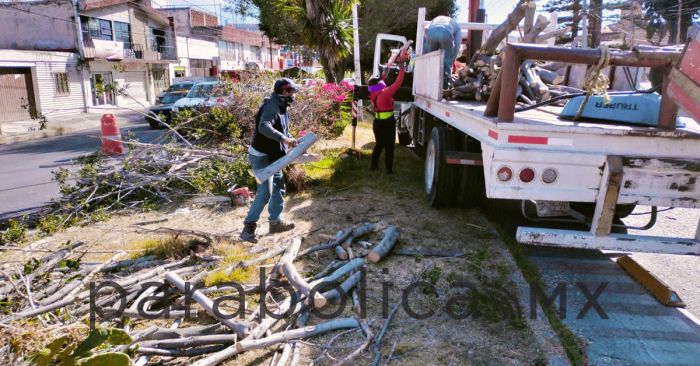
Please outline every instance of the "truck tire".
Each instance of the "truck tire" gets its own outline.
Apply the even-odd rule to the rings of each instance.
[[[478,207],[483,203],[486,198],[485,191],[485,184],[483,170],[483,166],[461,166],[460,172],[461,176],[461,180],[459,185],[459,189],[457,197],[459,197],[459,207],[466,208]]]
[[[426,149],[424,176],[426,199],[429,205],[436,208],[445,207],[451,202],[455,201],[453,195],[456,179],[453,173],[454,169],[447,164],[445,160],[445,153],[449,147],[448,134],[445,128],[441,127],[435,127],[431,131],[429,140]]]

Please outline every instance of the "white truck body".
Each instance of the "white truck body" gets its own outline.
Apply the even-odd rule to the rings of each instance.
[[[513,122],[500,122],[497,117],[484,117],[486,103],[442,100],[442,50],[422,55],[422,25],[426,24],[423,11],[419,11],[415,64],[413,70],[413,107],[407,122],[414,146],[426,148],[426,193],[430,193],[433,174],[438,174],[437,164],[459,164],[483,167],[485,194],[490,199],[501,199],[595,203],[595,210],[590,222],[590,231],[561,230],[526,227],[518,227],[517,241],[526,244],[631,251],[685,254],[700,254],[700,232],[692,239],[610,234],[615,205],[624,204],[670,207],[700,208],[700,125],[690,118],[683,118],[684,127],[673,130],[609,123],[560,120],[557,107],[543,107],[515,114]],[[429,161],[435,154],[431,139],[431,128],[443,128],[462,137],[477,140],[480,144],[481,161],[468,152],[446,152],[443,160]],[[535,178],[527,183],[517,178],[526,167],[535,172]],[[545,169],[552,169],[557,173],[555,182],[545,183],[541,178]],[[498,179],[498,171],[504,167],[510,168],[513,177],[505,182]]]

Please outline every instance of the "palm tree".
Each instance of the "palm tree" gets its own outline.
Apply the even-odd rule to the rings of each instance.
[[[344,59],[349,55],[353,41],[351,8],[359,0],[279,0],[277,7],[279,13],[284,15],[290,19],[296,28],[296,32],[307,47],[315,49],[318,53],[325,75],[327,82],[339,82],[344,76],[345,63]]]

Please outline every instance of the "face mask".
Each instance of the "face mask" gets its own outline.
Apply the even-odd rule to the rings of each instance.
[[[282,100],[288,105],[293,103],[294,101],[294,96],[292,95],[288,96],[281,96]]]

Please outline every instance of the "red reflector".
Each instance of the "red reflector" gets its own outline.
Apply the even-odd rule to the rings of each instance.
[[[511,179],[513,175],[512,170],[508,167],[503,166],[499,169],[497,173],[497,176],[500,181],[505,182],[509,181]]]
[[[533,180],[535,176],[535,171],[530,168],[525,168],[520,171],[519,176],[520,180],[525,183],[529,183]]]

